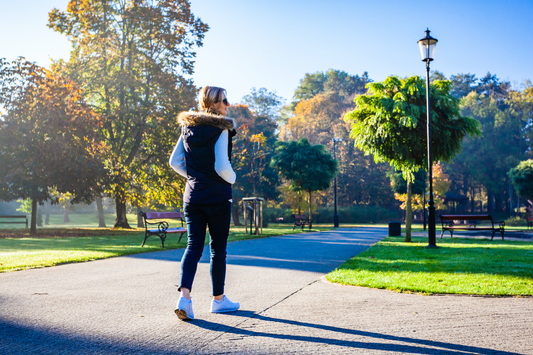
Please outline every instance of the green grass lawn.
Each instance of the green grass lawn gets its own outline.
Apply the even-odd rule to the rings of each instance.
[[[63,214],[50,214],[50,225],[44,225],[38,228],[98,228],[98,219],[96,214],[70,214],[69,216],[70,222],[63,222],[64,218]],[[6,223],[1,225],[0,230],[8,228],[11,229],[25,229],[25,224],[10,224]],[[104,216],[107,227],[113,227],[116,214],[107,214]],[[134,214],[127,214],[128,221],[132,227],[136,226],[137,216]],[[28,223],[30,223],[30,216],[28,216]],[[44,215],[43,220],[44,222]]]
[[[426,249],[427,238],[412,237],[413,243],[404,243],[403,237],[389,237],[376,244],[366,251],[352,258],[328,275],[327,279],[334,283],[384,289],[400,292],[413,292],[427,294],[442,293],[504,296],[533,296],[533,243],[528,242],[455,238],[439,239],[437,249]]]
[[[0,229],[0,272],[5,272],[50,266],[73,262],[81,262],[112,257],[163,250],[160,239],[154,235],[150,237],[143,248],[140,246],[144,238],[144,229],[134,229],[130,230],[106,228],[96,228],[86,220],[88,215],[71,215],[71,222],[68,226],[77,228],[65,228],[64,224],[58,222],[51,219],[51,225],[46,228],[38,228],[38,234],[34,236],[29,236],[29,230],[24,228],[6,229]],[[273,224],[267,228],[263,228],[263,234],[258,236],[245,234],[244,227],[231,227],[229,241],[234,241],[297,233],[301,234],[302,230],[297,228],[293,231],[291,225]],[[178,244],[179,235],[173,234],[168,236],[165,242],[165,249],[171,249],[182,248],[186,246],[186,234]],[[313,231],[331,230],[331,226],[314,226]],[[171,224],[171,227],[180,225],[179,220],[175,225]],[[83,227],[88,225],[93,228]],[[302,232],[308,232],[307,228]],[[113,225],[111,221],[108,225]]]

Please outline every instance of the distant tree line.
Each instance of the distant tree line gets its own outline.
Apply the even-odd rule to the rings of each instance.
[[[463,117],[473,119],[477,123],[478,131],[469,123],[466,136],[455,143],[453,136],[439,135],[438,124],[434,133],[434,144],[440,140],[449,147],[453,146],[453,154],[441,155],[445,159],[435,172],[447,178],[441,182],[447,187],[439,198],[439,208],[444,208],[443,202],[458,197],[469,204],[462,204],[462,212],[511,212],[515,188],[508,173],[521,162],[532,158],[531,144],[533,123],[533,91],[531,82],[526,81],[521,90],[513,90],[509,82],[501,81],[497,76],[490,73],[479,79],[473,74],[452,75],[449,80],[440,72],[433,72],[431,76],[432,85],[437,82],[446,83],[445,87],[450,98],[457,101],[459,110],[453,117]],[[343,120],[347,112],[354,110],[362,102],[354,103],[354,98],[367,93],[367,84],[373,83],[366,72],[359,76],[333,69],[326,72],[307,73],[301,80],[290,103],[282,107],[276,117],[277,131],[272,131],[271,140],[289,141],[307,138],[311,143],[324,145],[332,152],[334,135],[342,139],[336,155],[339,163],[338,180],[338,200],[340,207],[360,204],[395,207],[400,204],[393,198],[397,188],[391,188],[391,183],[386,174],[395,173],[388,164],[376,163],[373,154],[368,155],[354,146],[354,140],[349,137],[350,125]],[[282,201],[287,205],[297,206],[293,192],[289,191],[280,180],[281,186],[277,190]],[[333,190],[316,194],[318,204],[325,207],[332,204]],[[424,140],[425,118],[422,119],[421,133],[412,139],[422,139],[421,151],[425,159]],[[268,96],[268,92],[264,89],[262,94]],[[254,102],[248,102],[250,108]],[[422,103],[420,110],[425,110]]]

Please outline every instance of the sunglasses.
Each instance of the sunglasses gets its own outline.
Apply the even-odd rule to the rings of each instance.
[[[222,100],[215,103],[222,102],[227,106],[231,106],[230,105],[228,101],[227,98],[225,98]]]

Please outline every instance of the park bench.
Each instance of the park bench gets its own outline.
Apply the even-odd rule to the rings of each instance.
[[[446,230],[450,232],[452,239],[453,237],[453,232],[457,230],[484,231],[482,230],[492,231],[491,241],[493,239],[496,232],[500,232],[503,241],[504,237],[504,232],[505,222],[501,221],[496,222],[492,219],[491,215],[440,215],[442,226],[441,239]],[[478,225],[477,221],[490,221],[490,225]],[[461,223],[456,221],[466,221],[466,223]]]
[[[15,219],[15,221],[0,221],[0,223],[9,224],[25,224],[27,229],[28,227],[28,220],[26,215],[0,215],[0,218],[3,219]],[[20,221],[20,219],[24,219],[24,221]]]
[[[181,233],[178,242],[179,243],[184,233],[187,232],[187,229],[183,227],[183,212],[146,212],[140,211],[139,215],[143,217],[144,221],[145,229],[145,236],[143,241],[141,247],[143,247],[148,237],[154,235],[160,237],[162,244],[163,249],[164,247],[164,242],[168,234],[177,233]],[[163,219],[180,219],[181,223],[181,227],[169,228],[169,223]],[[157,225],[157,229],[148,227],[150,225]]]
[[[305,219],[303,215],[294,215],[294,222],[293,231],[296,227],[297,226],[301,226],[302,230],[303,230],[306,225],[309,225],[309,222]]]

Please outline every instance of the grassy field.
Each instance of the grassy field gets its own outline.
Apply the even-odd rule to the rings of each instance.
[[[52,214],[50,217],[50,224],[37,228],[98,228],[98,219],[96,214],[70,214],[69,216],[70,222],[63,222],[64,216],[61,214]],[[9,228],[10,229],[25,229],[25,224],[1,224],[0,230]],[[115,219],[115,214],[106,214],[105,217],[106,227],[113,227]],[[134,214],[127,214],[128,222],[129,220],[131,226],[136,226],[137,216]],[[28,224],[30,221],[30,216],[28,216]],[[43,220],[44,222],[44,215]]]
[[[413,292],[427,294],[443,293],[504,296],[533,296],[533,243],[527,242],[454,238],[438,239],[439,249],[426,249],[427,239],[414,237],[412,243],[403,243],[403,237],[389,237],[349,260],[327,276],[328,280],[342,284],[384,289],[402,292]]]
[[[29,230],[24,228],[6,228],[0,229],[0,272],[5,272],[50,266],[73,262],[81,262],[118,256],[128,255],[163,250],[160,239],[155,236],[150,237],[143,248],[140,246],[144,237],[144,229],[136,228],[131,230],[106,228],[96,228],[97,222],[91,221],[92,215],[71,215],[71,223],[66,224],[62,222],[62,216],[51,216],[50,225],[44,228],[38,228],[38,234],[34,236],[29,236]],[[232,227],[230,232],[229,241],[234,241],[297,233],[302,233],[301,229],[292,230],[292,226],[275,224],[263,229],[263,234],[258,236],[245,234],[244,227]],[[179,235],[169,235],[165,242],[165,249],[171,249],[182,248],[186,246],[186,236],[178,243]],[[332,228],[324,225],[314,226],[313,231],[327,230]],[[106,216],[109,221],[108,226],[113,224],[113,216]],[[131,215],[128,219],[135,222],[135,216]],[[177,220],[172,226],[181,226]],[[302,232],[308,232],[307,228]]]

